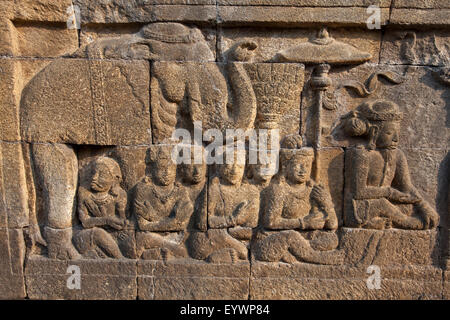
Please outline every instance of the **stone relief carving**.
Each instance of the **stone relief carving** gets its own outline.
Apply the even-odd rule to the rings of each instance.
[[[345,221],[346,226],[374,229],[396,228],[417,230],[435,228],[439,222],[439,216],[423,198],[412,184],[406,158],[402,151],[398,149],[400,124],[399,123],[403,116],[396,104],[390,101],[376,100],[362,104],[356,111],[350,113],[345,119],[345,131],[352,136],[365,136],[367,144],[348,149],[346,162]]]
[[[78,191],[78,206],[77,210],[79,219],[82,223],[83,229],[74,235],[74,243],[79,252],[84,255],[117,258],[122,258],[123,256],[119,247],[112,235],[110,231],[123,230],[126,226],[127,222],[126,215],[127,194],[120,186],[122,176],[120,168],[117,162],[111,158],[101,157],[94,161],[94,172],[88,189],[80,187]]]
[[[136,193],[133,206],[137,219],[138,228],[137,239],[137,244],[138,256],[144,255],[145,259],[158,258],[167,259],[167,255],[179,257],[183,257],[187,256],[187,252],[183,242],[185,236],[184,232],[194,211],[194,203],[191,199],[188,189],[176,180],[177,166],[172,160],[171,155],[173,146],[167,145],[161,146],[152,146],[149,150],[149,163],[151,176],[144,177],[142,181],[137,184],[136,189]]]
[[[47,247],[48,259],[102,258],[188,261],[192,259],[219,264],[247,263],[249,259],[263,262],[304,263],[334,265],[344,264],[345,253],[339,235],[338,217],[329,191],[320,180],[321,159],[322,109],[333,111],[336,107],[330,75],[331,67],[365,63],[371,55],[332,38],[324,28],[316,38],[298,46],[281,51],[271,63],[253,63],[252,58],[258,47],[253,41],[238,42],[227,53],[226,63],[217,63],[200,29],[176,23],[154,23],[145,26],[136,34],[97,40],[71,55],[72,68],[81,67],[90,76],[79,81],[90,83],[87,96],[82,96],[73,121],[84,123],[72,132],[70,128],[38,128],[33,113],[41,119],[60,116],[61,101],[55,94],[53,84],[40,98],[36,91],[47,76],[66,62],[55,61],[33,79],[22,94],[21,115],[24,136],[30,140],[35,185],[39,186],[38,196],[43,198],[44,235],[37,226],[31,233],[34,243]],[[392,228],[414,230],[434,229],[439,223],[439,216],[412,184],[406,157],[397,147],[402,114],[394,101],[368,101],[342,119],[342,126],[348,136],[361,138],[365,144],[345,149],[345,190],[344,227],[382,230]],[[196,121],[202,122],[202,129],[280,129],[284,138],[279,146],[270,145],[270,153],[281,153],[276,163],[261,164],[237,163],[207,166],[204,160],[199,164],[175,164],[171,156],[175,146],[171,140],[174,129],[180,128],[192,133]],[[148,172],[133,188],[122,188],[122,171],[118,162],[109,157],[99,157],[92,162],[93,171],[88,181],[78,181],[78,165],[75,144],[102,145],[149,145],[147,160]],[[314,92],[314,108],[308,111],[315,120],[312,135],[308,134],[305,143],[299,133],[301,95],[304,85],[305,65],[313,66],[308,84]],[[367,97],[377,90],[379,77],[396,84],[405,80],[392,72],[376,72],[366,82],[344,81],[342,86],[355,89],[360,96]],[[105,73],[117,75],[120,80],[112,88],[125,87],[132,106],[115,105],[111,110]],[[136,117],[137,125],[122,134],[122,117]],[[188,146],[194,153],[205,154],[204,146]],[[49,97],[58,102],[48,107],[42,106]],[[134,130],[141,132],[136,140],[126,138],[134,135]],[[41,138],[53,143],[41,143]]]
[[[323,264],[338,264],[342,262],[342,254],[338,251],[333,251],[338,245],[338,238],[334,232],[311,232],[309,240],[300,231],[317,230],[336,230],[338,225],[336,215],[330,195],[321,185],[315,183],[310,178],[314,153],[313,148],[302,148],[302,137],[293,135],[285,137],[281,145],[280,165],[281,171],[277,178],[262,192],[261,219],[261,228],[257,233],[254,246],[256,259],[264,261],[292,263],[298,261]]]

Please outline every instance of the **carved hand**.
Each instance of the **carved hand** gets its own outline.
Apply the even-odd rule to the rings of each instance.
[[[312,199],[322,206],[327,207],[332,206],[332,202],[331,197],[328,192],[323,186],[319,184],[314,186],[311,192],[311,195]]]
[[[421,199],[413,195],[406,193],[401,192],[393,188],[389,188],[389,194],[388,198],[389,200],[401,203],[408,204],[416,204],[422,201],[421,200]]]
[[[303,228],[307,230],[319,230],[323,229],[325,224],[325,220],[324,215],[317,212],[318,213],[314,213],[307,216],[303,219]]]
[[[235,212],[236,222],[237,225],[241,225],[245,223],[247,219],[247,210],[253,205],[253,201],[250,201],[246,200],[238,205],[238,207]]]
[[[121,230],[124,228],[125,224],[125,220],[115,217],[107,217],[106,219],[106,223],[111,227],[117,230]]]
[[[426,206],[429,208],[425,208],[427,209],[423,210],[424,214],[424,221],[425,219],[424,229],[432,229],[438,226],[440,218],[438,214],[430,207]]]
[[[137,201],[137,199],[134,203],[136,213],[144,218],[148,221],[154,221],[153,216],[153,215],[148,214],[151,213],[151,205],[148,200],[142,201]]]
[[[101,217],[102,215],[102,214],[98,207],[94,202],[93,200],[87,199],[85,201],[85,205],[88,210],[88,211],[92,216],[97,217]]]

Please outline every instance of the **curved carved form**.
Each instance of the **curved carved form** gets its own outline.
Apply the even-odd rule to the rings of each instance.
[[[259,189],[255,186],[243,181],[244,175],[245,163],[240,163],[235,159],[234,163],[217,165],[217,175],[211,180],[208,190],[208,228],[207,232],[195,232],[191,235],[190,244],[193,257],[211,262],[235,262],[239,260],[246,260],[248,257],[248,243],[251,239],[252,235],[252,229],[256,227],[258,222],[259,198]]]
[[[357,111],[351,113],[344,118],[344,127],[348,135],[366,137],[367,145],[361,145],[347,151],[346,158],[346,172],[345,209],[345,225],[351,227],[360,227],[372,229],[383,229],[393,227],[397,228],[418,230],[435,228],[439,222],[439,216],[423,198],[412,184],[406,158],[403,152],[398,149],[400,124],[403,115],[395,103],[382,100],[376,100],[361,104]]]
[[[311,148],[301,148],[302,142],[301,136],[288,136],[283,140],[280,159],[281,165],[281,171],[278,179],[262,192],[261,219],[261,227],[256,236],[253,248],[256,259],[273,262],[280,261],[290,263],[298,261],[323,264],[338,264],[343,262],[342,252],[334,250],[338,245],[337,236],[332,232],[323,232],[313,241],[308,241],[300,231],[315,230],[337,230],[337,219],[329,193],[320,185],[314,185],[310,178],[314,153]]]
[[[94,171],[88,189],[81,186],[78,195],[78,216],[84,229],[77,232],[74,237],[74,242],[78,250],[81,254],[93,257],[99,256],[101,257],[122,258],[123,256],[118,245],[110,232],[124,229],[127,223],[125,211],[127,202],[127,194],[120,186],[122,176],[120,168],[116,161],[110,158],[104,157],[100,157],[94,161],[93,166]]]
[[[137,246],[137,255],[148,259],[152,258],[167,259],[169,254],[178,257],[187,257],[187,251],[184,245],[184,232],[192,215],[194,208],[193,202],[186,188],[181,184],[176,181],[176,164],[172,161],[171,154],[173,146],[162,145],[164,146],[152,146],[149,151],[150,168],[151,176],[146,176],[142,181],[137,184],[135,198],[132,205],[136,216],[138,225]]]

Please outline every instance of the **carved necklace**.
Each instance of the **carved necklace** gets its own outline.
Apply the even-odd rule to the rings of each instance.
[[[176,190],[177,189],[175,185],[173,185],[172,189],[168,194],[167,191],[162,190],[164,191],[160,194],[156,189],[156,186],[152,188],[151,189],[154,196],[164,204],[168,203],[167,202],[172,196]]]
[[[105,195],[97,194],[92,194],[92,198],[97,205],[104,205],[111,201],[111,195],[108,193],[103,194]]]

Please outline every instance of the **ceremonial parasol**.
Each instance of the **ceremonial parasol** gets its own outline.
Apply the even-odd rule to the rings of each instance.
[[[313,65],[314,67],[310,83],[312,88],[315,92],[315,120],[316,118],[314,146],[316,153],[316,157],[314,175],[315,180],[318,182],[319,176],[320,161],[319,154],[322,127],[321,124],[321,118],[322,108],[324,107],[330,110],[334,109],[334,105],[331,105],[324,100],[324,95],[332,84],[332,81],[328,74],[332,65],[345,65],[360,64],[371,59],[372,55],[369,53],[363,52],[351,45],[336,40],[330,37],[326,28],[322,28],[319,32],[316,38],[291,48],[289,48],[278,53],[277,57],[279,62],[291,62],[302,63],[308,65]]]

